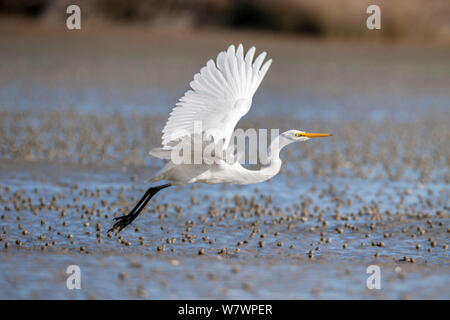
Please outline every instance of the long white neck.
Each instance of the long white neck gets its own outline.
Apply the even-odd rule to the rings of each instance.
[[[240,183],[243,184],[259,183],[270,179],[277,174],[280,170],[282,162],[279,156],[281,149],[287,145],[293,142],[282,135],[280,135],[274,139],[271,144],[268,151],[268,165],[264,167],[259,170],[249,170],[241,167],[241,179]]]

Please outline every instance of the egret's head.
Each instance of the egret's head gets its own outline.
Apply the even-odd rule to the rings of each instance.
[[[306,141],[312,138],[327,137],[332,136],[332,134],[326,133],[312,133],[296,130],[290,130],[288,131],[283,133],[283,136],[292,141]]]

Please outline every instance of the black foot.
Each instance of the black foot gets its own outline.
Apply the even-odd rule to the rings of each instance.
[[[170,184],[165,184],[163,185],[149,188],[144,195],[140,200],[136,206],[126,215],[114,218],[116,222],[111,229],[108,230],[108,233],[114,231],[118,229],[118,233],[130,224],[137,217],[147,204],[154,195],[161,190],[170,186]]]
[[[110,232],[113,232],[118,229],[118,233],[119,232],[129,225],[137,216],[137,214],[131,214],[130,212],[130,214],[118,217],[115,217],[114,220],[117,221],[113,226],[112,228],[108,230],[108,234]]]

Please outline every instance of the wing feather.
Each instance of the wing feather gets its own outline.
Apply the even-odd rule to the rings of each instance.
[[[253,96],[271,65],[271,59],[264,63],[266,52],[261,53],[253,63],[256,47],[251,47],[244,56],[244,48],[240,43],[237,48],[233,45],[229,46],[227,50],[219,53],[215,62],[211,58],[206,64],[193,78],[190,84],[191,89],[184,94],[175,105],[163,130],[162,143],[163,149],[167,150],[173,147],[174,142],[186,136],[194,134],[194,121],[201,121],[203,132],[214,130],[213,136],[215,141],[225,139],[224,148],[227,147],[236,125],[240,118],[246,114],[250,108]]]

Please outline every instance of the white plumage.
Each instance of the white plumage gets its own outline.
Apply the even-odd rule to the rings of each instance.
[[[306,136],[295,136],[303,131],[293,130],[284,133],[272,142],[269,152],[269,166],[258,171],[245,169],[236,161],[231,164],[222,159],[212,164],[176,164],[171,160],[172,151],[180,145],[180,141],[184,139],[191,139],[195,132],[194,128],[196,122],[201,124],[202,132],[213,138],[213,143],[223,142],[223,150],[227,150],[237,122],[250,110],[252,99],[256,91],[272,63],[271,59],[263,63],[267,52],[261,52],[254,61],[255,47],[250,48],[244,56],[244,47],[240,44],[236,49],[233,44],[225,51],[220,52],[217,57],[217,61],[209,60],[206,65],[194,76],[194,80],[190,84],[192,90],[188,90],[175,106],[163,130],[162,143],[162,148],[151,149],[150,154],[156,157],[169,160],[167,165],[149,179],[153,182],[163,180],[168,180],[173,184],[183,184],[201,182],[213,184],[227,182],[237,184],[247,184],[261,182],[271,178],[279,172],[281,165],[279,153],[282,147],[294,141],[305,140],[311,138]]]
[[[166,180],[170,183],[150,188],[132,211],[127,215],[120,217],[111,230],[117,229],[121,230],[134,220],[153,195],[162,189],[172,185],[181,185],[199,182],[211,184],[223,183],[244,184],[258,183],[270,179],[278,173],[281,167],[279,152],[284,146],[297,141],[305,141],[311,138],[330,136],[330,134],[314,133],[308,133],[297,130],[290,130],[279,135],[270,145],[268,154],[269,164],[260,170],[247,170],[238,161],[226,162],[222,152],[229,150],[229,144],[238,121],[250,110],[253,96],[267,72],[271,64],[271,59],[263,63],[266,56],[265,52],[259,54],[254,60],[255,50],[254,46],[244,55],[243,45],[239,44],[236,50],[233,44],[225,51],[219,53],[216,62],[209,60],[199,73],[195,74],[191,87],[178,102],[171,113],[163,130],[162,141],[162,147],[152,149],[149,155],[168,160],[167,164],[150,178],[151,182]],[[214,146],[219,146],[220,153],[214,153],[215,161],[209,164],[203,156],[201,163],[176,163],[173,158],[173,153],[185,141],[189,141],[198,135],[207,139],[202,142],[203,146],[210,144]],[[197,151],[193,149],[190,155],[197,156]],[[198,133],[198,125],[202,127]]]
[[[237,122],[250,110],[252,98],[264,77],[271,64],[272,60],[268,60],[263,64],[266,54],[265,52],[261,53],[253,63],[256,48],[249,49],[245,56],[243,47],[240,43],[236,51],[234,45],[230,46],[227,51],[223,51],[218,54],[216,64],[211,58],[207,63],[194,77],[190,84],[192,90],[188,90],[175,106],[163,130],[162,143],[163,147],[170,148],[170,143],[186,135],[194,133],[194,121],[201,121],[203,130],[210,133],[216,141],[224,139],[224,149],[227,147]]]

